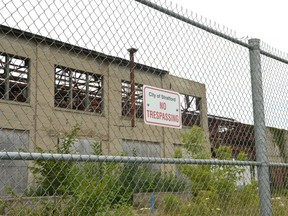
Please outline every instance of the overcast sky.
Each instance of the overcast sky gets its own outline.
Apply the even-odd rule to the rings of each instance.
[[[260,39],[269,45],[288,54],[288,30],[287,25],[288,15],[287,11],[288,5],[288,1],[284,0],[243,0],[239,1],[223,0],[171,0],[174,2],[195,13],[218,23],[219,24],[236,31],[236,35],[240,38],[247,36]]]
[[[135,58],[137,62],[157,68],[167,70],[171,74],[205,84],[209,114],[232,118],[242,122],[252,124],[252,103],[249,61],[249,50],[245,48],[162,13],[133,0],[95,0],[91,1],[81,0],[59,1],[45,0],[23,1],[2,0],[0,4],[0,23],[9,26],[104,53],[110,55],[129,59],[127,48],[134,47],[139,49]],[[272,2],[264,0],[242,1],[214,0],[172,0],[174,5],[168,0],[149,0],[155,3],[199,23],[246,42],[248,37],[258,38],[280,51],[288,53],[288,32],[285,22],[288,18],[284,11],[287,7],[284,1],[276,0]],[[280,128],[287,128],[288,122],[287,113],[288,93],[285,88],[288,84],[287,72],[287,65],[263,57],[263,71],[267,118],[270,125]],[[184,8],[175,7],[176,3]],[[203,17],[212,21],[208,23]],[[215,25],[215,21],[222,27]]]
[[[288,2],[283,0],[276,0],[272,1],[264,0],[244,0],[240,1],[218,0],[203,0],[199,1],[193,0],[170,0],[174,3],[187,9],[193,13],[206,18],[233,31],[234,35],[239,39],[250,38],[258,38],[263,42],[272,48],[273,51],[280,51],[284,56],[288,57],[288,29],[286,28],[287,24],[288,16],[287,10],[288,6]],[[266,120],[266,125],[281,128],[287,128],[288,123],[287,114],[287,65],[268,58],[262,58],[263,83],[264,87],[265,110]]]

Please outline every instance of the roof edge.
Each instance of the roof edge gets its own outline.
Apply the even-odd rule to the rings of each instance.
[[[18,38],[23,38],[27,40],[37,42],[35,43],[45,44],[59,48],[69,50],[69,52],[73,52],[77,54],[83,54],[87,56],[91,56],[106,62],[113,63],[123,66],[129,66],[130,62],[130,61],[122,58],[109,55],[82,47],[71,44],[50,38],[35,34],[25,31],[7,26],[3,25],[0,25],[0,33],[6,34],[8,35],[12,35]],[[158,75],[165,75],[170,73],[168,71],[156,68],[146,65],[138,63],[135,63],[135,69],[136,69],[157,74]]]

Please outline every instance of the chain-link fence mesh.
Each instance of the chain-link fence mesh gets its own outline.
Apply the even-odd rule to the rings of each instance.
[[[0,2],[0,163],[0,214],[7,215],[217,215],[273,215],[286,215],[288,211],[287,186],[287,150],[286,85],[285,73],[288,67],[285,58],[259,46],[257,40],[240,39],[231,31],[168,2],[151,2],[142,0],[102,1],[5,1]]]

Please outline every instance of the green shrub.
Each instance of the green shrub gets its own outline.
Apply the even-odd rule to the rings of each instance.
[[[187,184],[184,180],[177,177],[174,173],[157,171],[153,170],[152,166],[147,164],[142,165],[136,164],[131,164],[127,163],[129,164],[124,164],[121,173],[120,178],[120,182],[122,182],[124,188],[126,193],[130,193],[131,198],[132,200],[133,193],[152,192],[179,192],[183,191],[187,188]],[[136,156],[136,154],[133,155]]]
[[[166,215],[188,215],[186,216],[192,215],[190,216],[198,215],[205,216],[218,215],[222,215],[223,211],[222,212],[220,208],[218,208],[216,204],[217,200],[217,196],[216,194],[212,192],[202,191],[200,196],[196,198],[191,198],[191,200],[184,200],[180,198],[176,195],[168,195],[164,197],[164,202],[163,213]]]
[[[195,126],[193,126],[188,132],[181,134],[180,133],[181,141],[184,145],[184,147],[190,155],[195,157],[196,155],[203,154],[204,147],[206,143],[205,136],[204,132],[201,127]]]
[[[115,213],[126,210],[131,212],[131,206],[134,193],[159,191],[181,191],[186,187],[184,182],[179,181],[177,177],[171,173],[163,173],[155,171],[148,165],[111,163],[89,162],[83,162],[77,163],[70,161],[49,161],[37,160],[32,170],[37,178],[37,187],[30,191],[30,194],[44,196],[52,195],[55,196],[69,196],[72,204],[65,205],[65,211],[70,212],[75,212],[82,215],[96,215],[107,214],[111,211]],[[66,133],[63,139],[63,143],[55,150],[48,151],[51,153],[70,154],[74,153],[72,147],[80,128],[77,124],[70,133]],[[92,145],[94,155],[102,155],[100,146],[97,142]],[[47,205],[46,213],[52,211],[51,206]],[[38,151],[44,153],[44,149],[38,148]]]
[[[93,172],[93,163],[91,168],[78,173],[76,177],[79,181],[78,186],[73,190],[74,194],[75,203],[76,203],[73,207],[76,211],[76,208],[81,215],[93,215],[99,212],[107,211],[105,210],[112,208],[121,203],[125,203],[128,198],[125,198],[124,193],[123,196],[119,196],[122,189],[118,179],[120,175],[120,170],[119,165],[112,163],[105,163],[101,168],[101,172],[99,171]],[[87,163],[83,166],[88,165]]]
[[[122,215],[129,216],[134,216],[135,214],[135,212],[132,206],[130,205],[123,204],[118,207],[116,209],[113,215],[116,216],[124,216]]]
[[[185,204],[183,200],[178,198],[178,196],[172,194],[170,195],[166,195],[164,198],[164,206],[163,211],[164,209],[165,214],[179,214],[183,213],[184,207],[185,209]]]
[[[238,187],[237,182],[244,171],[245,170],[238,166],[220,165],[178,165],[177,167],[182,175],[189,180],[190,191],[194,197],[194,203],[202,207],[208,211],[200,213],[203,215],[218,214],[220,210],[223,211],[227,210],[232,198],[235,194]],[[212,159],[201,152],[202,148],[205,144],[204,134],[201,128],[193,126],[191,130],[182,135],[182,140],[186,153],[188,153],[191,158],[201,158]],[[231,147],[225,146],[221,146],[214,151],[216,151],[217,159],[224,160],[232,160],[232,151]],[[247,155],[241,151],[237,159],[247,160]],[[182,152],[176,152],[176,157],[181,158],[182,156]],[[252,197],[257,196],[257,191],[250,192]],[[216,205],[216,203],[211,203],[213,199],[217,199],[220,205]],[[207,210],[205,207],[206,204],[210,206]],[[249,190],[249,185],[248,187],[243,191]],[[243,202],[240,198],[237,202]],[[210,199],[209,196],[215,197]],[[238,195],[241,198],[241,194]],[[257,199],[255,199],[256,203]]]
[[[72,161],[42,160],[35,160],[35,166],[31,168],[33,174],[35,174],[38,185],[35,190],[29,191],[35,195],[39,196],[52,195],[60,195],[67,194],[71,193],[73,186],[71,183],[77,171]],[[74,153],[71,148],[74,142],[75,142],[75,138],[80,129],[79,125],[76,125],[73,130],[69,133],[65,133],[63,143],[54,150],[49,150],[48,153],[66,154],[70,154]],[[37,147],[38,152],[43,153],[46,151],[42,150],[44,149]]]
[[[258,215],[260,214],[259,209],[259,201],[258,186],[256,181],[255,181],[250,184],[243,187],[244,188],[239,189],[233,193],[233,198],[228,201],[230,202],[226,202],[226,210],[231,209],[232,209],[235,214],[240,215],[248,215],[254,213],[252,214]]]
[[[46,161],[38,160],[32,171],[37,177],[38,186],[33,193],[39,195],[61,195],[62,198],[57,208],[49,203],[43,204],[43,212],[55,215],[59,214],[80,215],[135,215],[134,209],[131,207],[134,193],[149,192],[191,192],[191,196],[189,201],[180,199],[177,195],[170,195],[164,198],[163,214],[168,215],[231,215],[231,210],[239,215],[249,214],[248,210],[258,212],[258,191],[256,183],[245,186],[241,189],[238,188],[236,183],[243,169],[234,166],[222,165],[177,165],[180,175],[178,176],[171,172],[154,171],[150,165],[142,165],[131,163],[122,163],[83,162],[79,163],[59,161]],[[197,127],[193,127],[191,131],[182,135],[182,140],[186,150],[192,158],[210,158],[203,153],[204,133]],[[80,129],[77,125],[71,132],[65,135],[63,144],[57,150],[49,152],[54,153],[73,154],[72,145]],[[221,147],[216,150],[219,159],[232,159],[232,151],[230,147]],[[93,155],[102,155],[101,149],[99,144],[95,142],[93,146]],[[246,155],[241,153],[239,157],[244,160],[248,158]],[[178,158],[182,158],[182,151],[176,152]],[[278,204],[277,213],[282,211],[282,206]],[[59,210],[64,204],[65,210]],[[41,148],[39,152],[44,152]],[[163,210],[158,209],[159,213]],[[31,210],[27,208],[27,212]]]

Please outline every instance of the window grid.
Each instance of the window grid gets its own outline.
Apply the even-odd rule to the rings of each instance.
[[[180,101],[182,117],[182,125],[185,126],[191,126],[195,125],[200,126],[200,104],[201,98],[194,96],[184,94],[180,94]]]
[[[54,95],[55,103],[55,107],[91,112],[102,113],[103,109],[103,76],[96,74],[91,73],[73,69],[57,65],[55,68],[55,97]]]
[[[0,99],[4,100],[8,100],[20,102],[28,102],[28,88],[29,68],[29,59],[27,58],[17,56],[4,53],[0,53]]]
[[[122,80],[121,86],[122,102],[122,116],[131,116],[131,88],[130,83],[131,82]],[[135,83],[135,100],[136,114],[136,118],[143,118],[143,85],[141,84]]]

